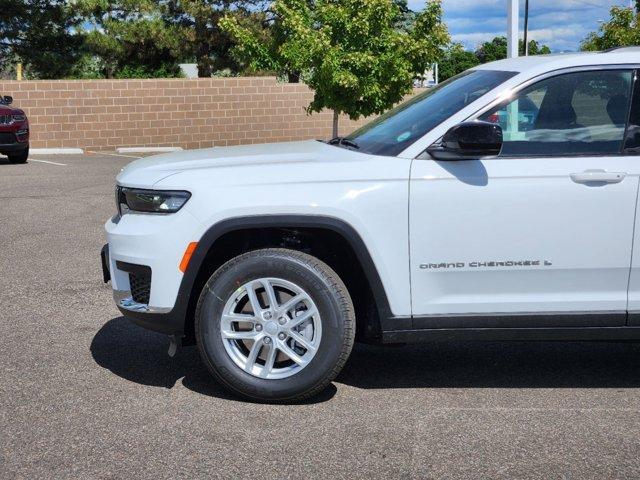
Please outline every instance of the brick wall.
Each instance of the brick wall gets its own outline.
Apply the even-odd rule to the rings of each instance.
[[[77,147],[91,149],[111,149],[123,146],[177,146],[189,148],[320,138],[330,138],[332,118],[331,112],[307,115],[304,109],[312,100],[312,92],[303,84],[279,84],[274,77],[209,79],[109,80],[3,81],[0,85],[0,94],[14,96],[14,105],[27,111],[31,127],[31,145],[35,148]],[[365,119],[355,122],[340,118],[340,134],[346,134],[364,123]]]

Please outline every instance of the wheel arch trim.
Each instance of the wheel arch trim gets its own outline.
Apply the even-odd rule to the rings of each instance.
[[[355,228],[343,220],[334,217],[319,215],[301,215],[269,215],[241,216],[226,219],[216,223],[207,229],[200,239],[182,279],[174,308],[170,314],[182,319],[183,325],[186,321],[187,311],[196,280],[209,253],[219,238],[228,233],[249,229],[270,228],[314,228],[330,230],[344,238],[354,252],[362,268],[373,294],[380,319],[385,319],[392,316],[387,294],[377,268],[365,243]]]

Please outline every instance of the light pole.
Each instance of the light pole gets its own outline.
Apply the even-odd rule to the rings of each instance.
[[[513,58],[518,57],[518,35],[519,31],[518,27],[519,17],[519,0],[508,0],[508,13],[507,20],[508,24],[507,37],[507,58]]]
[[[528,34],[529,12],[529,0],[525,0],[525,4],[524,27],[524,32],[523,36],[524,46],[524,55],[527,56],[529,55]]]
[[[507,36],[507,58],[515,58],[519,56],[519,0],[508,0],[508,12],[507,19],[508,23]],[[505,140],[510,140],[514,133],[518,131],[518,120],[519,116],[518,107],[518,102],[510,102],[507,108],[507,127],[503,133]]]

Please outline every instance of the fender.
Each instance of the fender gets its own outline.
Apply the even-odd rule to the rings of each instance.
[[[140,313],[122,310],[123,315],[137,324],[146,328],[170,335],[183,336],[186,318],[196,279],[210,249],[219,238],[228,233],[244,229],[267,228],[321,228],[331,230],[345,238],[355,253],[365,273],[375,299],[380,320],[383,323],[392,316],[387,296],[377,269],[364,242],[358,233],[350,224],[334,217],[310,215],[260,215],[229,218],[211,226],[200,239],[182,279],[174,307],[169,313]]]

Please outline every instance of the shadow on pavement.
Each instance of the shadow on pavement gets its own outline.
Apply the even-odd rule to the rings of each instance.
[[[631,388],[640,387],[640,343],[592,342],[434,342],[425,344],[398,346],[378,346],[356,345],[349,361],[336,381],[356,387],[368,389],[375,388]]]
[[[214,380],[199,359],[199,355],[195,347],[184,347],[173,359],[167,355],[168,341],[166,336],[148,331],[132,324],[123,317],[117,317],[107,322],[94,336],[90,349],[96,363],[125,379],[139,384],[167,388],[171,388],[181,379],[184,386],[192,391],[205,395],[223,399],[238,400],[238,398],[229,393]],[[336,387],[332,385],[318,396],[303,403],[318,403],[329,400],[336,394]]]
[[[399,346],[384,346],[356,345],[347,364],[335,382],[366,389],[416,388],[640,388],[640,343],[608,342],[435,342],[426,344]],[[130,323],[121,316],[108,321],[94,337],[91,346],[92,356],[98,364],[125,379],[143,385],[171,388],[181,379],[184,386],[200,394],[226,399],[236,399],[214,381],[200,361],[196,347],[188,347],[181,350],[174,359],[167,356],[168,341],[165,336],[147,331]],[[336,392],[336,387],[332,385],[324,392],[309,402],[316,403],[330,400]]]
[[[10,163],[8,157],[7,157],[0,155],[0,166],[4,166],[4,165],[12,167],[19,167],[23,166],[23,167],[29,163],[29,160],[25,163],[17,164]]]

